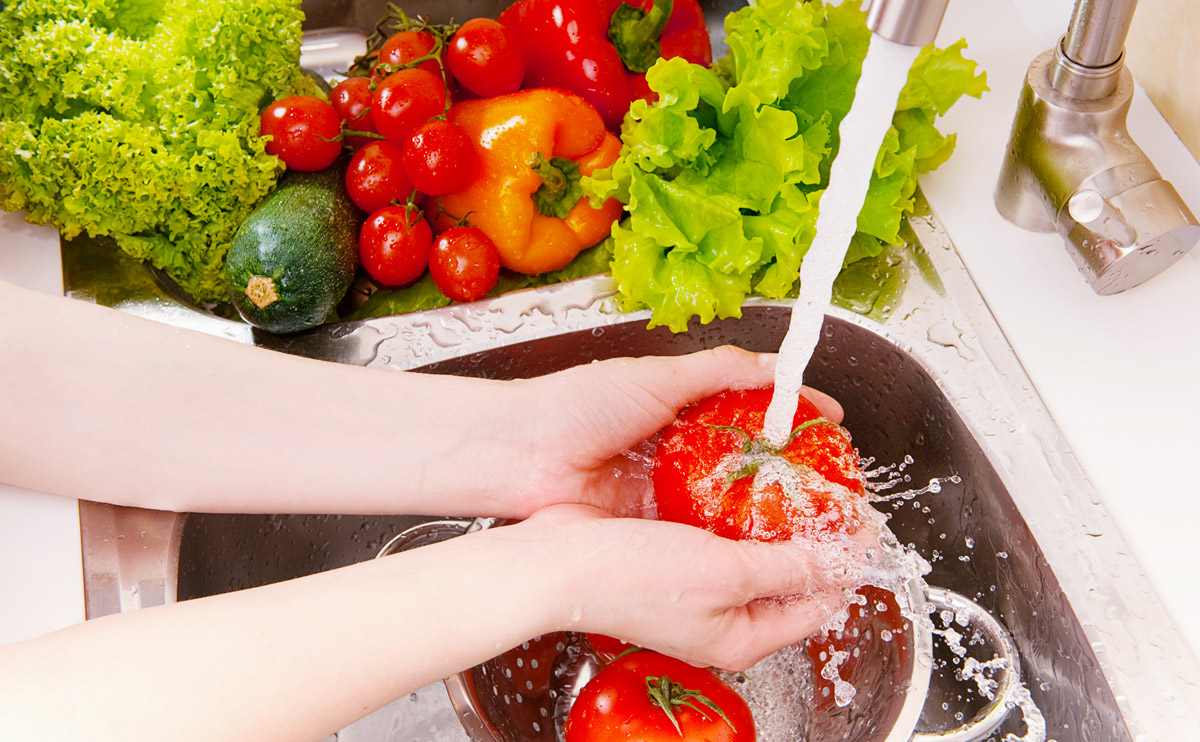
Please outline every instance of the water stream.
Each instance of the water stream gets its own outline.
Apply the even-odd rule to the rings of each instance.
[[[817,345],[826,307],[830,304],[834,282],[842,266],[867,193],[879,149],[890,126],[899,96],[919,48],[900,44],[872,35],[852,107],[839,126],[840,149],[831,167],[830,182],[821,198],[815,238],[801,265],[799,296],[794,305],[787,334],[781,345],[775,379],[775,392],[764,422],[763,438],[772,446],[781,447],[789,436],[806,367]]]
[[[821,198],[815,238],[801,266],[799,295],[793,307],[788,331],[780,347],[773,396],[765,417],[762,435],[764,442],[776,450],[783,448],[789,438],[805,371],[818,343],[826,309],[832,300],[833,285],[843,265],[868,190],[878,151],[890,126],[899,95],[906,82],[910,67],[921,49],[892,42],[873,34],[852,105],[839,127],[840,149],[832,164],[829,184]],[[917,555],[894,549],[883,567],[892,573],[882,583],[897,593],[906,579],[917,578],[928,568]],[[1019,708],[1026,720],[1027,736],[1006,735],[1005,742],[1040,742],[1045,739],[1045,723],[1023,685]],[[874,473],[893,474],[873,492],[878,500],[908,499],[916,495],[940,491],[941,480],[933,479],[925,489],[883,496],[879,493],[908,479],[884,468]],[[824,676],[839,686],[837,706],[848,707],[856,692],[838,676],[838,662],[831,662],[823,668]],[[983,681],[988,663],[980,663],[966,680]],[[880,525],[884,543],[891,534],[884,525]],[[789,718],[783,728],[797,729]],[[925,617],[909,616],[910,621],[929,620]]]

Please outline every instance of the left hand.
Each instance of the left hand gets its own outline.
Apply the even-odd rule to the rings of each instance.
[[[518,524],[482,532],[477,540],[514,545],[536,569],[539,588],[523,592],[551,596],[549,628],[600,633],[702,665],[742,670],[775,651],[815,633],[846,601],[846,591],[859,585],[868,561],[867,550],[878,546],[878,534],[864,528],[853,538],[771,543],[726,540],[693,526],[659,521],[615,517],[592,506],[560,505],[547,508]],[[493,548],[488,554],[503,555],[511,550]],[[493,563],[504,563],[503,557],[492,556]]]
[[[528,473],[514,509],[526,515],[546,505],[562,502],[591,504],[619,515],[644,515],[652,494],[648,476],[652,449],[641,444],[671,422],[685,405],[729,388],[742,389],[770,385],[774,379],[775,355],[752,353],[730,345],[677,357],[620,358],[588,364],[523,382],[524,408],[531,418],[517,429],[534,439],[528,442],[529,460],[520,462]],[[839,404],[826,394],[805,387],[802,392],[830,419],[839,423],[844,415]]]

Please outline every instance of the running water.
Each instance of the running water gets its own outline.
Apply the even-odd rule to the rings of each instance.
[[[892,42],[873,34],[851,109],[840,124],[840,148],[831,168],[829,185],[820,199],[815,238],[801,265],[799,296],[794,305],[787,334],[781,345],[775,379],[775,391],[765,418],[763,436],[767,443],[777,448],[783,446],[789,437],[805,369],[816,347],[826,308],[831,300],[833,283],[843,264],[869,185],[878,151],[890,126],[899,95],[907,79],[908,72],[920,49]]]

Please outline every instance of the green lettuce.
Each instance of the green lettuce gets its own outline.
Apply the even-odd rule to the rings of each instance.
[[[647,82],[658,95],[657,103],[635,102],[623,126],[621,159],[585,182],[586,192],[595,198],[616,197],[627,205],[628,217],[614,227],[612,271],[626,310],[651,309],[652,323],[683,332],[693,316],[705,323],[719,317],[738,317],[746,297],[784,298],[796,292],[800,264],[813,239],[818,208],[838,146],[837,127],[850,108],[870,38],[863,12],[850,3],[837,6],[794,0],[763,0],[726,17],[727,55],[710,69],[677,59],[661,60],[648,71]],[[890,129],[878,153],[868,194],[846,259],[847,263],[879,254],[885,245],[899,244],[902,219],[911,212],[918,175],[938,167],[954,150],[954,136],[939,133],[933,122],[964,94],[979,97],[987,88],[985,75],[963,56],[964,41],[945,49],[925,48],[913,65]]]
[[[196,300],[221,302],[227,295],[223,258],[237,227],[275,183],[283,168],[277,158],[266,153],[259,132],[259,106],[292,92],[314,92],[314,84],[298,67],[302,15],[298,0],[24,0],[0,8],[0,208],[25,211],[28,221],[55,225],[68,239],[82,233],[111,236],[124,251],[163,270]]]

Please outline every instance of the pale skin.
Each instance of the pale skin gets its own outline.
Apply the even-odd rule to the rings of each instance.
[[[770,384],[774,358],[726,348],[681,357],[607,360],[538,379],[507,382],[472,380],[342,366],[272,353],[0,283],[0,408],[24,423],[0,429],[0,478],[10,483],[68,496],[150,508],[205,512],[420,513],[503,516],[524,521],[300,580],[96,620],[0,650],[0,737],[37,740],[225,739],[316,740],[403,695],[547,631],[569,629],[608,634],[701,664],[740,668],[815,631],[838,606],[857,575],[825,569],[809,546],[731,542],[687,526],[612,515],[638,513],[650,487],[644,477],[613,476],[644,465],[622,454],[658,431],[687,403],[724,389]],[[828,418],[841,420],[841,408],[829,397],[805,390]],[[786,602],[760,600],[776,596],[801,596]]]

